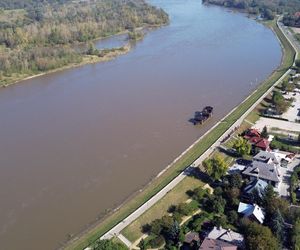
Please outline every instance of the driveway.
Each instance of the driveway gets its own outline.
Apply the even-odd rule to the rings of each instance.
[[[279,170],[282,177],[282,181],[279,184],[278,188],[275,188],[275,189],[279,194],[280,196],[285,197],[289,197],[290,195],[289,189],[290,187],[290,178],[294,168],[298,165],[300,164],[300,159],[298,155],[291,163],[287,165],[287,168],[280,167],[280,169]]]

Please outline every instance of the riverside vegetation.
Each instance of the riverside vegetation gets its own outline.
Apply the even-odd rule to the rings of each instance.
[[[232,8],[244,11],[250,14],[257,15],[261,15],[262,18],[269,20],[273,20],[276,14],[284,14],[284,21],[286,25],[292,24],[290,19],[294,20],[294,14],[300,10],[300,2],[297,0],[259,0],[261,1],[253,0],[203,0],[204,3],[206,3],[223,6],[225,7]]]
[[[26,77],[68,66],[81,64],[99,60],[112,52],[112,57],[130,50],[126,47],[103,51],[99,51],[95,49],[91,49],[90,42],[95,39],[105,37],[122,32],[128,31],[136,36],[135,29],[139,27],[159,26],[168,23],[168,15],[162,10],[155,7],[151,6],[144,1],[132,0],[93,0],[88,1],[52,0],[36,1],[38,0],[27,0],[23,1],[17,0],[4,0],[0,2],[0,85],[4,86],[11,83]],[[85,49],[78,49],[77,43],[83,43]]]

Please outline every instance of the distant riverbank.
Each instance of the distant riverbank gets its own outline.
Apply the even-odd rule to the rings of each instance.
[[[133,44],[138,42],[143,39],[147,32],[151,32],[151,30],[159,28],[163,26],[168,25],[168,23],[160,25],[154,25],[136,28],[135,31],[140,32],[144,32],[142,36],[140,33],[135,37],[128,37],[128,42],[124,46],[106,49],[99,50],[99,52],[104,52],[104,54],[100,56],[94,55],[88,55],[86,54],[81,56],[81,61],[79,62],[71,63],[61,67],[52,70],[48,70],[43,72],[28,74],[14,74],[8,77],[3,77],[0,80],[0,87],[8,87],[13,84],[19,83],[23,81],[28,80],[45,75],[73,68],[82,66],[84,65],[105,62],[116,59],[119,56],[126,54],[132,50]],[[126,30],[112,35],[98,38],[92,40],[91,43],[99,42],[100,41],[112,37],[132,33]],[[73,45],[78,47],[78,44]]]

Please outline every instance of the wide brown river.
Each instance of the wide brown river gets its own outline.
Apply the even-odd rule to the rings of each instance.
[[[164,9],[170,16],[170,25],[150,32],[135,46],[131,52],[110,62],[84,66],[28,80],[0,91],[0,249],[15,250],[55,249],[66,239],[68,234],[75,234],[102,215],[106,210],[117,206],[134,192],[140,189],[163,169],[187,147],[242,100],[281,63],[281,50],[278,40],[270,30],[241,14],[230,12],[218,7],[209,7],[202,5],[200,0],[153,0],[151,3]],[[215,116],[202,127],[195,127],[187,121],[195,111],[201,109],[205,105],[212,105],[215,109]]]

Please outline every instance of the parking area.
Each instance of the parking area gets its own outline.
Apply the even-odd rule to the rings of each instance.
[[[298,123],[287,121],[280,120],[269,118],[262,117],[254,124],[253,128],[258,129],[260,132],[265,126],[270,130],[272,130],[272,128],[276,128],[281,129],[285,131],[298,132],[300,132],[300,123]]]

